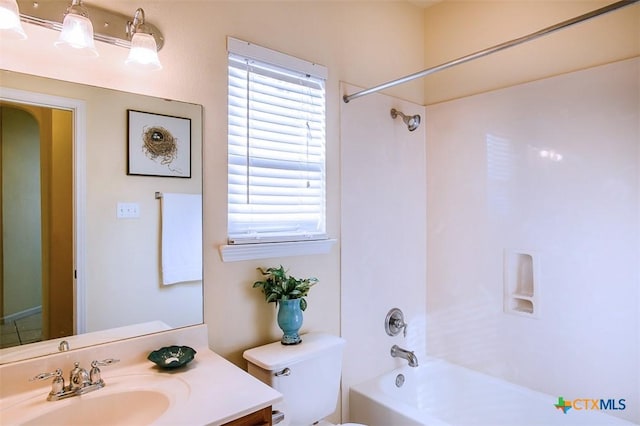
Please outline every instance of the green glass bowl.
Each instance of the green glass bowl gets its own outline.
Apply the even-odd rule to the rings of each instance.
[[[182,367],[194,359],[196,352],[193,348],[186,346],[168,346],[154,351],[149,354],[147,358],[161,368],[169,369]]]

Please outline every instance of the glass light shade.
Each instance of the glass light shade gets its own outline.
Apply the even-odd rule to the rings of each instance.
[[[59,39],[55,43],[56,47],[72,51],[77,54],[85,56],[99,56],[95,46],[93,36],[93,27],[91,22],[87,17],[72,13],[67,13],[63,22],[63,27]]]
[[[2,38],[11,39],[26,39],[27,37],[22,27],[19,16],[19,12],[16,0],[0,0],[0,33]]]
[[[131,65],[141,69],[150,70],[158,70],[162,68],[162,66],[158,58],[156,42],[152,35],[145,33],[137,32],[132,36],[130,52],[125,62],[127,65]]]

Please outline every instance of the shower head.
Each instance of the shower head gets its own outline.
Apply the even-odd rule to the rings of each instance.
[[[398,115],[402,117],[403,122],[407,125],[409,131],[415,131],[419,126],[421,121],[421,117],[417,114],[412,116],[408,116],[399,111],[394,108],[392,108],[390,112],[391,118],[395,119]]]

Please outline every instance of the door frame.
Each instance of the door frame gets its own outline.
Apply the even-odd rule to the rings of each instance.
[[[86,102],[82,100],[62,97],[46,94],[3,87],[0,87],[0,100],[72,111],[73,129],[73,195],[74,249],[73,253],[74,263],[74,334],[86,333],[86,311],[85,307],[86,291],[86,160]]]

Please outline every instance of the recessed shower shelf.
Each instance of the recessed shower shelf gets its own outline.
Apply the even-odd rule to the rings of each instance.
[[[529,314],[534,314],[534,306],[532,298],[528,297],[527,298],[511,297],[511,303],[510,310],[514,312],[524,313]]]
[[[529,317],[537,317],[539,310],[537,304],[538,300],[539,284],[538,258],[531,253],[521,250],[513,251],[509,250],[505,250],[504,257],[504,312],[521,315]]]
[[[512,297],[520,299],[531,300],[535,299],[534,298],[534,296],[531,292],[531,294],[515,293],[514,293],[513,292]]]

